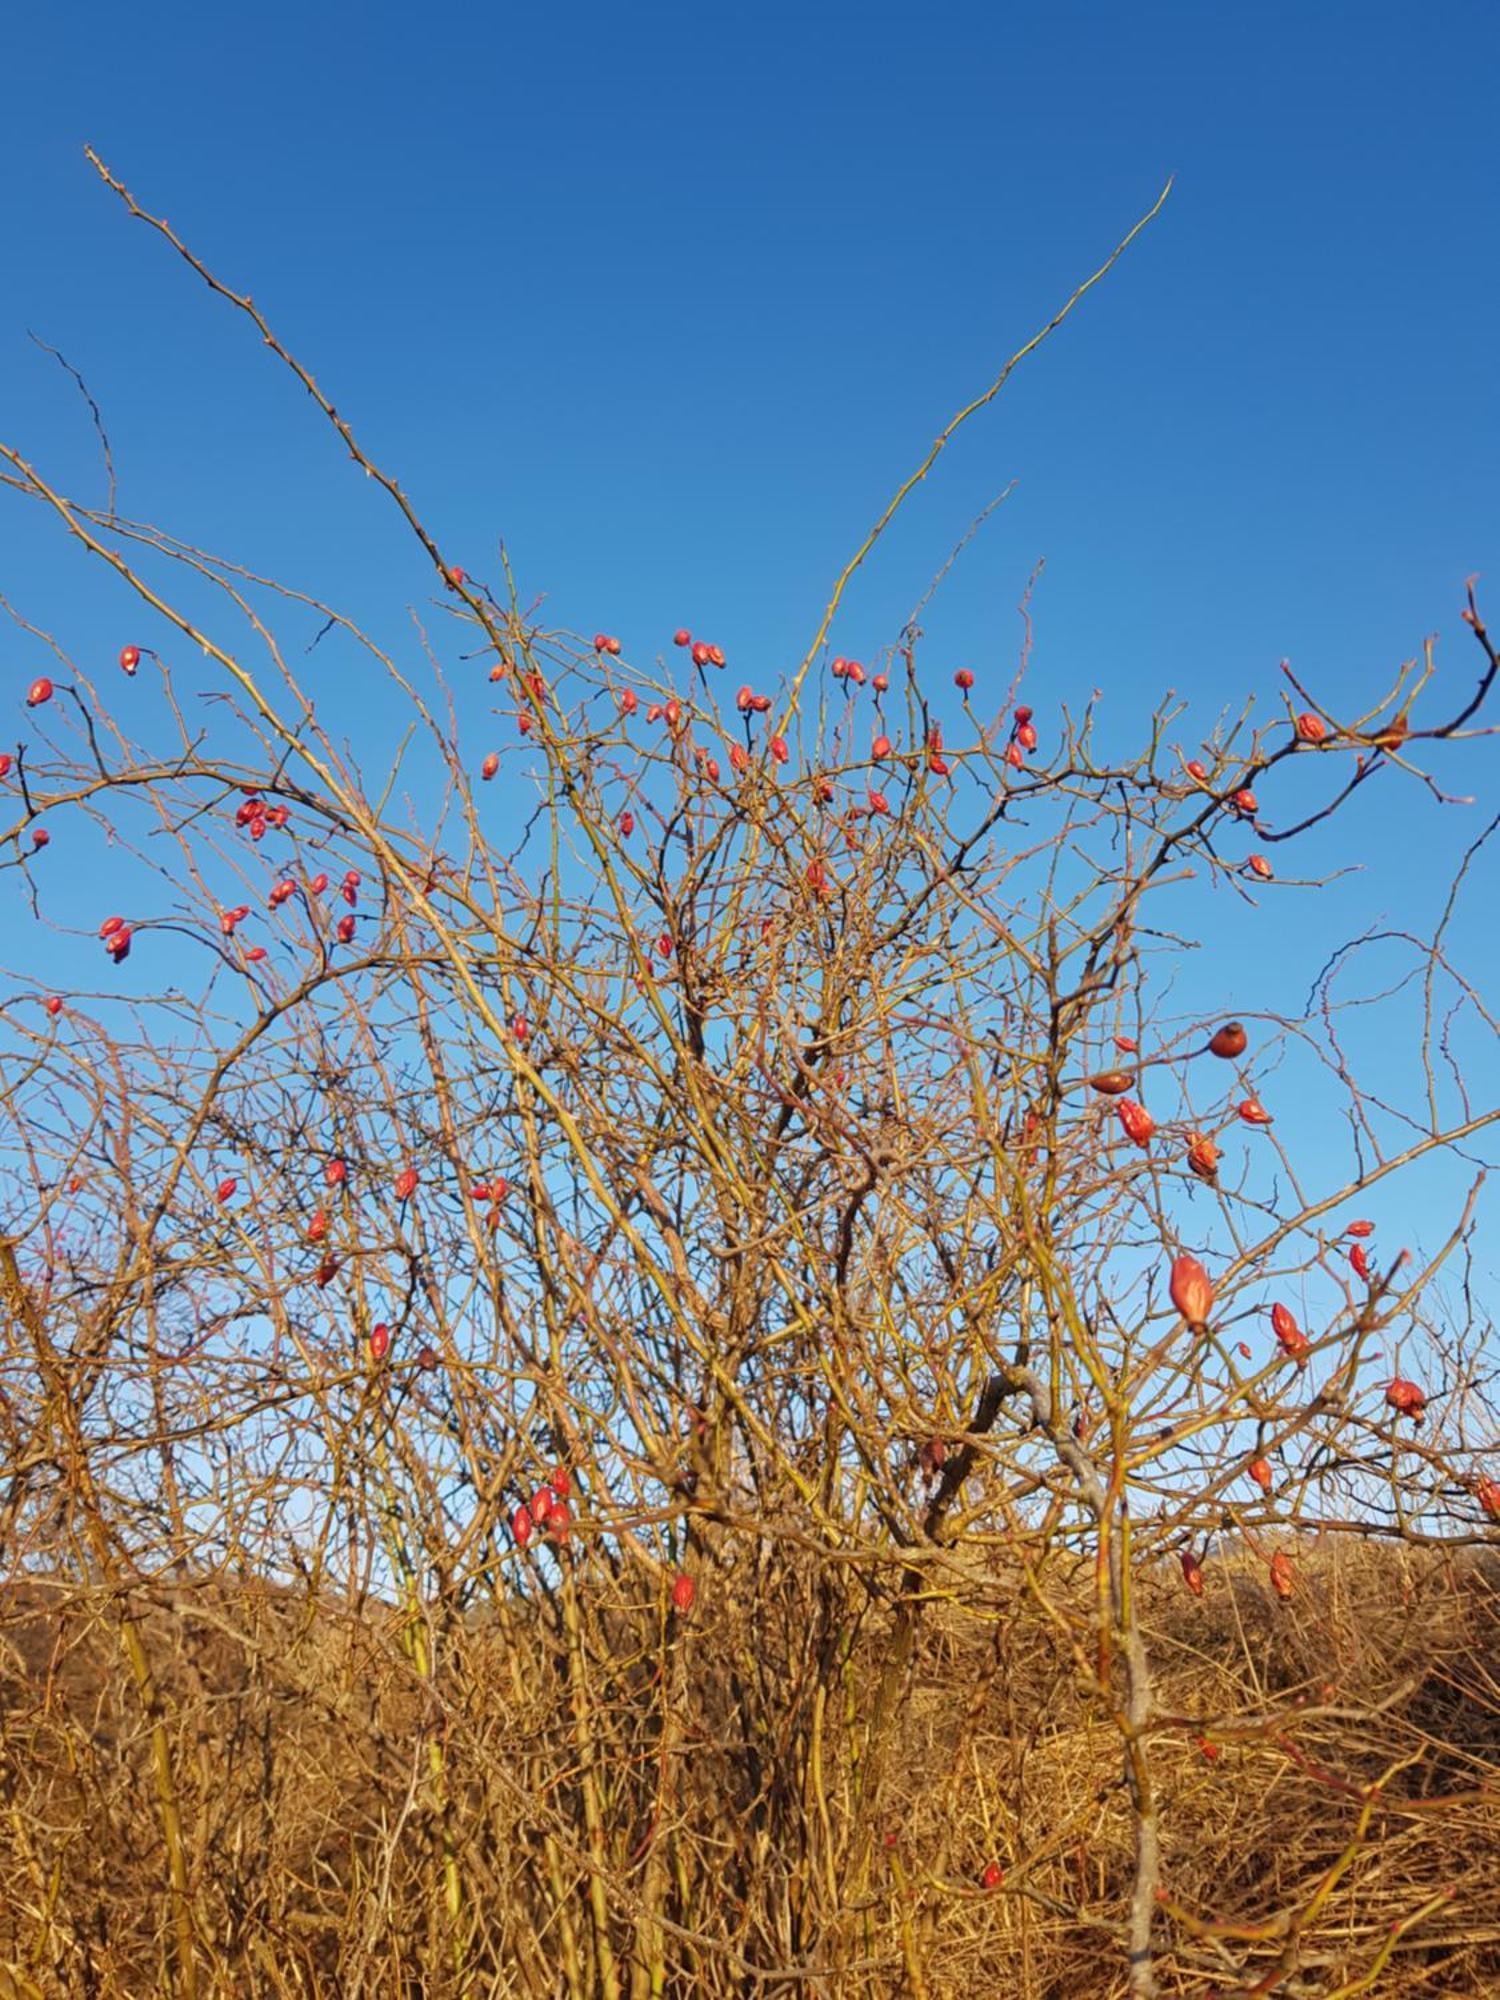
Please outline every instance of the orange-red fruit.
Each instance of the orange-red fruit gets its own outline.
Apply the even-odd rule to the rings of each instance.
[[[1500,1523],[1500,1483],[1490,1477],[1486,1476],[1479,1479],[1475,1488],[1476,1497],[1483,1512],[1495,1522]]]
[[[992,1861],[985,1868],[981,1879],[984,1889],[992,1891],[1000,1887],[1004,1880],[1004,1873],[999,1864]]]
[[[1421,1424],[1425,1411],[1426,1397],[1425,1392],[1420,1386],[1404,1378],[1396,1377],[1388,1385],[1385,1392],[1385,1402],[1399,1414],[1410,1416],[1415,1424]]]
[[[1299,1368],[1303,1366],[1310,1351],[1310,1343],[1292,1313],[1284,1304],[1278,1302],[1273,1304],[1271,1311],[1271,1320],[1276,1339],[1288,1357],[1295,1361]]]
[[[537,1526],[544,1525],[552,1513],[557,1497],[551,1487],[544,1485],[533,1495],[530,1505],[531,1517]]]
[[[530,1026],[527,1018],[524,1014],[518,1013],[513,1016],[511,1025],[513,1034],[516,1040],[523,1045],[530,1039]]]
[[[386,1323],[381,1322],[372,1327],[369,1338],[369,1344],[372,1357],[377,1361],[383,1360],[388,1352],[390,1345],[390,1329]]]
[[[1136,1053],[1138,1049],[1138,1042],[1133,1038],[1122,1034],[1118,1034],[1113,1037],[1115,1047],[1123,1053]]]
[[[328,1218],[325,1210],[319,1209],[314,1212],[307,1225],[307,1240],[314,1242],[320,1241],[326,1236],[328,1229]]]
[[[1004,755],[1004,760],[1010,768],[1019,770],[1024,768],[1024,755],[1019,741],[1014,740],[1008,745]]]
[[[1231,802],[1236,811],[1246,816],[1254,816],[1258,809],[1258,801],[1254,792],[1248,788],[1242,788],[1233,794]]]
[[[593,643],[595,651],[602,654],[619,655],[621,648],[619,640],[610,635],[601,633],[595,635]]]
[[[954,676],[954,685],[966,694],[974,686],[974,674],[968,669],[959,669]]]
[[[1319,744],[1325,740],[1328,732],[1323,720],[1316,714],[1310,711],[1299,714],[1296,721],[1296,731],[1299,738],[1308,744]]]
[[[9,753],[0,753],[0,781],[8,776],[12,767],[13,759]]]
[[[325,1184],[331,1188],[341,1184],[347,1179],[347,1165],[341,1158],[335,1157],[326,1163],[324,1173]]]
[[[492,751],[484,757],[481,767],[481,778],[485,781],[492,780],[498,772],[500,765],[498,753]]]
[[[1201,1734],[1193,1739],[1204,1758],[1211,1763],[1217,1762],[1222,1755],[1222,1746],[1215,1744]]]
[[[1369,1268],[1367,1255],[1361,1243],[1357,1243],[1350,1249],[1349,1260],[1352,1269],[1361,1280],[1367,1282],[1369,1277]]]
[[[566,1539],[571,1525],[571,1512],[565,1503],[559,1502],[554,1505],[549,1515],[547,1531],[552,1537],[559,1541]]]
[[[1272,1492],[1274,1475],[1270,1463],[1264,1456],[1256,1456],[1247,1467],[1248,1476],[1268,1495]]]
[[[549,1475],[548,1484],[555,1495],[560,1498],[568,1498],[572,1490],[572,1475],[566,1466],[558,1466]]]
[[[692,1576],[685,1572],[679,1572],[674,1578],[671,1589],[671,1596],[673,1607],[679,1614],[686,1615],[691,1611],[696,1595],[696,1585]]]
[[[515,1509],[511,1518],[511,1526],[513,1537],[518,1547],[525,1548],[531,1537],[533,1530],[533,1521],[528,1508],[523,1504]]]
[[[354,939],[356,921],[353,915],[346,914],[339,919],[336,926],[336,935],[339,942],[347,944]]]
[[[886,734],[882,733],[876,736],[872,744],[872,758],[882,760],[889,757],[892,751],[891,739]]]
[[[1254,854],[1249,857],[1246,865],[1257,877],[1263,880],[1269,880],[1273,878],[1273,871],[1272,866],[1268,859],[1262,854]]]
[[[1273,1122],[1271,1116],[1257,1098],[1252,1097],[1241,1102],[1238,1108],[1238,1115],[1242,1122],[1254,1126],[1266,1126]]]
[[[323,1260],[315,1274],[315,1281],[321,1288],[325,1288],[332,1280],[339,1270],[339,1261],[336,1256],[330,1255]]]
[[[1201,761],[1196,759],[1188,762],[1186,768],[1188,775],[1201,784],[1207,781],[1207,769]]]
[[[686,628],[680,628],[673,634],[673,644],[680,648],[686,648],[692,644],[692,633]]]
[[[1214,1302],[1213,1286],[1202,1264],[1190,1254],[1182,1253],[1173,1262],[1169,1287],[1172,1302],[1192,1330],[1202,1330],[1206,1327]]]
[[[1200,1563],[1191,1550],[1184,1550],[1180,1558],[1182,1571],[1185,1583],[1194,1596],[1201,1597],[1204,1593],[1204,1577]]]
[[[394,1182],[394,1192],[399,1200],[406,1200],[416,1191],[420,1177],[414,1167],[408,1166],[401,1171]]]
[[[1209,1051],[1217,1057],[1229,1060],[1236,1059],[1244,1053],[1248,1042],[1247,1032],[1240,1021],[1230,1021],[1219,1027],[1210,1039],[1208,1046]]]
[[[1269,1576],[1272,1587],[1278,1596],[1284,1600],[1293,1596],[1294,1574],[1290,1557],[1284,1551],[1277,1551],[1271,1558],[1269,1566]]]
[[[783,737],[779,735],[773,735],[770,740],[770,751],[773,758],[778,764],[784,764],[788,761],[789,755],[788,745]]]
[[[628,716],[634,713],[638,706],[638,698],[633,689],[627,688],[622,690],[618,698],[618,704],[622,712]]]
[[[1186,1158],[1190,1169],[1197,1177],[1206,1182],[1212,1182],[1216,1177],[1219,1160],[1219,1149],[1213,1140],[1201,1134],[1191,1134]]]
[[[232,1178],[226,1178],[220,1182],[216,1190],[216,1198],[221,1205],[231,1199],[237,1190],[237,1182]]]
[[[1038,745],[1037,731],[1031,722],[1027,721],[1020,724],[1016,731],[1016,742],[1024,752],[1034,752]]]
[[[129,675],[133,675],[138,667],[141,656],[139,648],[133,645],[127,645],[121,651],[119,658],[119,664],[122,670]]]
[[[951,768],[945,757],[935,750],[930,750],[926,765],[931,774],[941,777],[946,777],[950,775]]]
[[[1123,1098],[1118,1101],[1116,1108],[1122,1126],[1128,1138],[1134,1143],[1143,1147],[1148,1145],[1155,1132],[1155,1122],[1150,1113],[1141,1105],[1127,1098]]]
[[[56,1017],[62,1010],[64,1002],[60,996],[52,995],[45,1002],[46,1011],[49,1016]]]
[[[1358,1220],[1348,1225],[1345,1233],[1358,1239],[1366,1239],[1373,1234],[1375,1226],[1373,1222],[1366,1220]]]
[[[54,691],[53,683],[46,677],[39,677],[30,686],[27,697],[27,705],[33,707],[44,704],[51,699]]]
[[[1110,1096],[1122,1096],[1131,1086],[1132,1079],[1129,1073],[1123,1070],[1108,1070],[1096,1074],[1089,1079],[1090,1086],[1098,1093]]]

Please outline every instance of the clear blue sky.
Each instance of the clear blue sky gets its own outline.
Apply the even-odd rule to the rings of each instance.
[[[1499,155],[1493,139],[1500,14],[1492,4],[812,7],[253,7],[12,9],[0,143],[0,430],[73,488],[100,491],[90,439],[66,380],[24,337],[34,328],[82,369],[109,417],[126,508],[399,627],[402,608],[432,591],[418,553],[253,337],[98,186],[80,154],[85,141],[265,311],[412,495],[455,558],[483,572],[503,534],[525,591],[546,591],[558,623],[618,631],[643,656],[687,622],[765,679],[801,655],[833,575],[922,447],[1177,175],[1168,209],[1107,283],[955,447],[851,599],[839,649],[867,655],[888,640],[970,518],[1012,477],[1020,484],[927,618],[933,652],[998,675],[1014,659],[1022,583],[1043,555],[1033,696],[1040,704],[1104,687],[1123,728],[1169,685],[1193,694],[1203,720],[1253,688],[1274,695],[1276,661],[1289,654],[1334,707],[1355,702],[1438,629],[1447,688],[1471,685],[1476,662],[1457,618],[1465,576],[1486,572],[1491,623],[1500,625]],[[1432,915],[1436,852],[1456,852],[1461,831],[1411,787],[1361,815],[1344,856],[1367,864],[1338,914],[1292,900],[1227,959],[1252,1007],[1270,936],[1306,970],[1334,926]],[[73,644],[112,655],[120,635],[110,596],[11,502],[0,588]],[[33,659],[0,640],[16,710]]]

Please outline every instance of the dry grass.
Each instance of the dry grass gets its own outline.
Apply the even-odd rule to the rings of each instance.
[[[146,1716],[119,1659],[117,1617],[137,1618],[157,1675],[186,1841],[203,1992],[246,1995],[570,1993],[600,1984],[587,1936],[588,1861],[563,1662],[541,1606],[530,1651],[474,1619],[440,1632],[433,1697],[413,1679],[394,1611],[317,1602],[222,1576],[162,1584],[122,1605],[58,1579],[14,1583],[0,1600],[4,1721],[0,1993],[121,1997],[161,1991],[171,1910]],[[1151,1759],[1164,1804],[1163,1989],[1172,1993],[1485,1995],[1500,1987],[1500,1571],[1488,1559],[1351,1546],[1303,1557],[1297,1598],[1281,1605],[1252,1566],[1221,1570],[1201,1604],[1166,1576],[1145,1582],[1143,1608],[1163,1718]],[[788,1767],[802,1764],[795,1616],[704,1604],[672,1650],[680,1694],[676,1809],[648,1840],[660,1773],[645,1761],[601,1773],[609,1809],[603,1872],[627,1982],[632,1915],[647,1855],[662,1845],[680,1879],[669,1905],[665,1992],[955,1995],[983,1991],[1046,2000],[1123,1991],[1117,1929],[1132,1870],[1133,1826],[1112,1722],[1083,1692],[1050,1627],[1019,1593],[1008,1623],[989,1631],[940,1606],[924,1625],[880,1802],[876,1859],[838,1975],[824,1975],[842,1883],[811,1879],[777,1804],[778,1713]],[[474,1916],[461,1978],[440,1890],[444,1833],[458,1853]],[[856,1738],[825,1718],[835,1844],[858,1820],[859,1785],[840,1748]],[[887,1634],[869,1622],[839,1682],[856,1717]],[[427,1738],[438,1734],[453,1778],[444,1808],[428,1785]],[[610,1649],[645,1661],[651,1642],[616,1617]],[[980,1884],[991,1859],[1006,1868],[1003,1888]]]

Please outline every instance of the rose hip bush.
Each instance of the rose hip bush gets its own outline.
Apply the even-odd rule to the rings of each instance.
[[[851,1993],[1361,1991],[1422,1959],[1483,1982],[1477,1904],[1444,1857],[1494,1857],[1499,1736],[1473,1655],[1500,1502],[1483,1305],[1468,1262],[1494,1123],[1492,1020],[1459,957],[1485,836],[1440,789],[1445,759],[1483,757],[1498,659],[1472,588],[1460,606],[1468,666],[1437,677],[1432,646],[1351,713],[1286,668],[1203,740],[1166,701],[1124,746],[1086,691],[1046,686],[1032,651],[931,662],[915,619],[862,662],[828,649],[850,563],[808,656],[785,672],[689,629],[570,637],[527,608],[505,564],[447,551],[247,300],[216,285],[311,393],[353,457],[404,514],[431,585],[425,647],[397,660],[342,611],[62,492],[19,448],[0,447],[11,503],[39,506],[118,583],[120,646],[101,673],[13,607],[13,719],[0,786],[7,921],[0,1109],[5,1571],[27,1720],[12,1733],[0,1963],[21,1992]],[[1433,929],[1330,940],[1310,997],[1282,978],[1281,899],[1321,896],[1357,848],[1367,796],[1459,828]],[[1173,985],[1186,942],[1226,927],[1257,942],[1256,1004],[1204,954],[1185,1006]],[[353,661],[408,725],[394,761],[356,752]],[[64,992],[49,965],[91,870],[111,886],[85,924],[95,977]],[[108,1633],[123,1667],[98,1667],[118,1769],[61,1674]],[[1395,1680],[1435,1661],[1464,1717],[1393,1709]],[[1450,1204],[1436,1245],[1409,1231],[1409,1186]],[[82,1833],[103,1784],[124,1861]],[[190,1649],[232,1644],[228,1679]]]

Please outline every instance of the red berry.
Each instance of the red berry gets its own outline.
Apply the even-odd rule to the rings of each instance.
[[[237,1190],[237,1181],[232,1178],[226,1178],[219,1183],[216,1192],[216,1199],[221,1204],[225,1203],[231,1199]]]
[[[1415,1424],[1421,1424],[1425,1410],[1426,1398],[1425,1391],[1411,1381],[1396,1376],[1388,1385],[1385,1392],[1385,1400],[1389,1406],[1400,1414],[1410,1416]]]
[[[882,733],[876,736],[872,744],[872,759],[881,760],[888,758],[892,752],[892,744],[888,736]]]
[[[1326,738],[1328,733],[1326,725],[1318,715],[1312,712],[1303,712],[1296,718],[1296,733],[1302,741],[1314,745],[1322,743]]]
[[[634,830],[635,822],[633,814],[628,810],[621,813],[618,823],[621,834],[626,838],[630,837]]]
[[[749,763],[748,754],[742,745],[736,743],[731,746],[729,754],[731,767],[737,772],[743,773],[748,767]]]
[[[1008,744],[1004,755],[1005,761],[1010,768],[1017,770],[1024,769],[1024,756],[1019,742],[1014,740]]]
[[[39,850],[44,848],[50,844],[51,836],[49,831],[43,827],[33,829],[32,836],[32,843],[34,848]]]
[[[633,689],[625,688],[620,693],[618,697],[618,704],[622,713],[628,716],[633,714],[638,706],[638,698]]]
[[[1284,1600],[1292,1597],[1294,1585],[1294,1574],[1291,1559],[1284,1551],[1278,1551],[1272,1556],[1269,1567],[1270,1582],[1277,1595]]]
[[[1262,854],[1254,854],[1249,857],[1246,865],[1259,879],[1266,880],[1274,879],[1272,866],[1268,859]]]
[[[1016,733],[1016,740],[1022,750],[1028,752],[1036,751],[1038,743],[1038,736],[1035,727],[1028,721],[1018,727]]]
[[[369,1339],[370,1352],[374,1360],[379,1361],[383,1360],[389,1351],[391,1337],[389,1326],[381,1321],[371,1328]]]
[[[318,1209],[313,1214],[308,1223],[306,1231],[307,1239],[312,1242],[320,1241],[326,1236],[328,1228],[328,1217],[324,1210]]]
[[[696,1595],[696,1585],[692,1576],[685,1572],[678,1572],[674,1578],[671,1590],[671,1598],[674,1609],[680,1614],[685,1616],[691,1611]]]
[[[326,873],[318,873],[307,885],[309,895],[320,895],[327,891],[329,884],[329,879]]]
[[[1247,1467],[1248,1476],[1268,1495],[1273,1491],[1274,1475],[1270,1462],[1263,1456],[1256,1456]]]
[[[868,794],[868,805],[870,813],[875,816],[889,815],[890,811],[889,803],[882,792],[871,790]]]
[[[988,1891],[992,1891],[1000,1887],[1004,1880],[1004,1872],[998,1863],[991,1861],[985,1868],[982,1875],[982,1886]]]
[[[974,686],[974,675],[969,669],[960,669],[954,675],[954,685],[966,694]]]
[[[771,737],[769,746],[772,757],[779,764],[785,764],[789,758],[789,748],[784,738],[778,734]]]
[[[1192,1172],[1203,1181],[1211,1182],[1216,1176],[1219,1159],[1219,1149],[1213,1140],[1201,1134],[1190,1134],[1187,1156],[1187,1162]]]
[[[1257,1098],[1253,1097],[1245,1100],[1238,1106],[1238,1115],[1242,1122],[1254,1126],[1266,1126],[1273,1122],[1272,1117]]]
[[[260,963],[267,957],[267,949],[262,946],[256,946],[249,949],[245,954],[246,963]]]
[[[100,924],[98,934],[101,939],[107,939],[113,936],[125,927],[123,918],[116,915],[107,918]]]
[[[1122,1096],[1130,1089],[1132,1080],[1129,1072],[1121,1069],[1114,1069],[1097,1073],[1089,1079],[1090,1087],[1099,1094],[1109,1096]]]
[[[1204,1594],[1204,1578],[1200,1563],[1191,1550],[1183,1550],[1180,1560],[1185,1583],[1193,1595],[1200,1597]]]
[[[1201,1263],[1189,1254],[1181,1253],[1173,1262],[1169,1286],[1172,1302],[1192,1331],[1205,1330],[1214,1302],[1213,1286]]]
[[[1134,1143],[1143,1147],[1148,1145],[1155,1132],[1155,1123],[1150,1113],[1141,1105],[1127,1098],[1123,1098],[1118,1101],[1116,1109],[1126,1135]]]
[[[514,1511],[511,1520],[512,1533],[517,1546],[524,1549],[530,1540],[533,1530],[533,1524],[529,1509],[523,1504]]]
[[[518,1013],[513,1016],[511,1025],[513,1034],[516,1040],[523,1045],[530,1039],[530,1026],[525,1014]]]
[[[692,644],[690,656],[694,665],[701,668],[711,664],[712,650],[708,644],[700,641]]]
[[[484,757],[481,767],[481,778],[485,781],[492,780],[499,770],[500,762],[498,753],[492,751]]]
[[[347,1166],[342,1158],[335,1157],[329,1160],[324,1169],[325,1184],[330,1187],[343,1184],[347,1178]]]
[[[60,996],[53,995],[49,997],[45,1003],[46,1013],[54,1018],[61,1013],[64,1003]]]
[[[13,759],[9,753],[0,753],[0,781],[8,776],[12,767]]]
[[[355,934],[356,920],[353,915],[344,915],[338,921],[336,927],[336,936],[339,942],[346,944],[352,942]]]
[[[1369,1271],[1367,1254],[1361,1244],[1357,1243],[1350,1249],[1349,1262],[1356,1275],[1363,1281],[1368,1281]]]
[[[544,1485],[535,1492],[530,1503],[530,1511],[532,1519],[537,1526],[544,1526],[552,1514],[557,1498],[550,1486]]]
[[[1255,793],[1250,788],[1242,788],[1233,794],[1231,803],[1238,812],[1245,816],[1254,816],[1258,809],[1258,803]]]
[[[673,635],[673,644],[680,648],[686,648],[692,644],[692,634],[688,628],[679,628]]]
[[[135,675],[141,656],[140,649],[133,645],[127,645],[122,650],[119,656],[119,664],[122,670],[128,675]]]
[[[601,654],[616,656],[621,652],[621,642],[613,636],[601,633],[595,635],[593,643],[595,651]]]
[[[1348,1225],[1345,1233],[1358,1239],[1366,1239],[1373,1234],[1375,1226],[1373,1222],[1366,1220],[1358,1220]]]
[[[411,1166],[407,1166],[400,1172],[394,1183],[394,1191],[398,1200],[405,1201],[415,1192],[419,1182],[418,1170]]]
[[[1244,1053],[1247,1046],[1248,1036],[1243,1024],[1237,1021],[1231,1021],[1221,1026],[1210,1039],[1207,1045],[1209,1052],[1222,1059],[1236,1059]]]
[[[568,1498],[572,1490],[572,1475],[566,1466],[558,1466],[549,1475],[548,1483],[554,1494],[560,1498]]]
[[[889,690],[889,677],[883,673],[878,673],[873,676],[871,684],[876,694],[882,694]]]
[[[463,586],[466,580],[466,573],[464,569],[458,566],[451,566],[444,573],[446,582],[450,588],[457,589]]]
[[[1206,768],[1201,761],[1196,759],[1188,762],[1186,768],[1188,775],[1200,784],[1206,783],[1208,774]]]
[[[1292,1313],[1285,1305],[1278,1302],[1273,1305],[1271,1312],[1272,1327],[1278,1342],[1287,1356],[1295,1362],[1299,1369],[1303,1367],[1311,1350],[1310,1343]]]
[[[54,690],[52,681],[46,677],[39,677],[30,686],[27,697],[27,706],[34,707],[42,705],[51,700]]]

